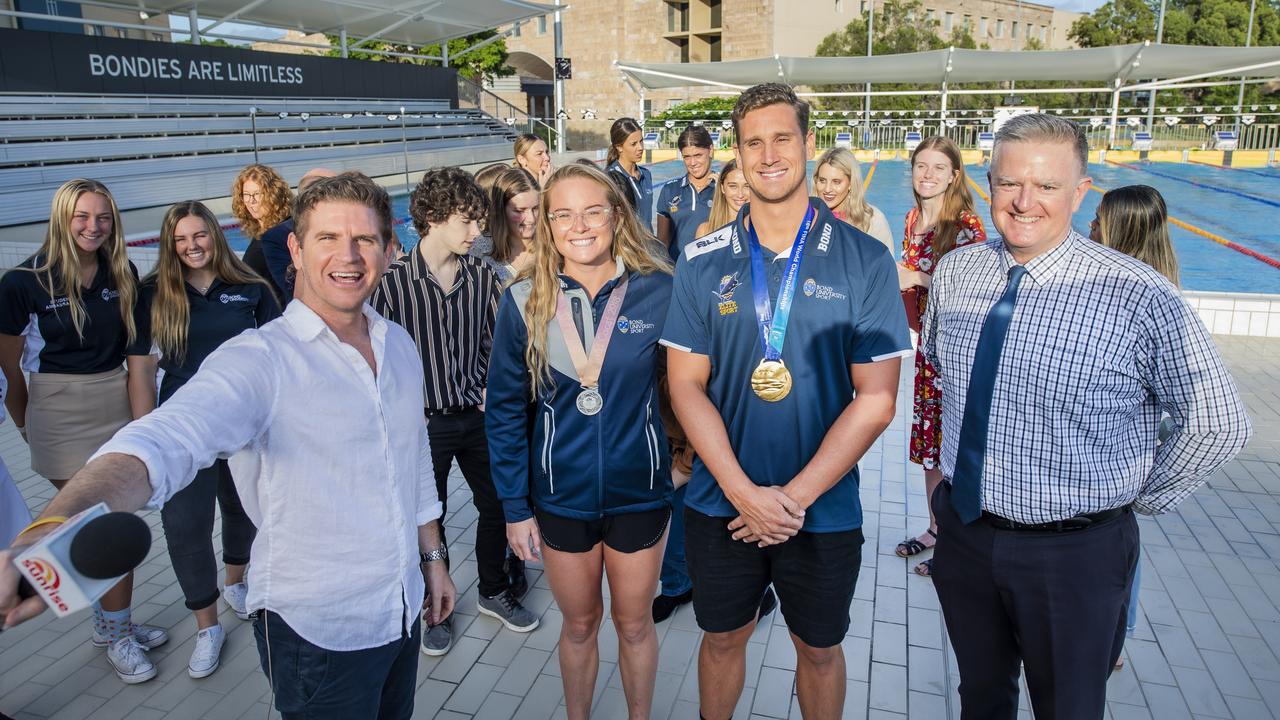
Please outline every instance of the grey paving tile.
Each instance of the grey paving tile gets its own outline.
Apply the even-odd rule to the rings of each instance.
[[[794,671],[767,666],[762,668],[758,687],[760,691],[755,693],[751,713],[774,718],[785,718],[789,716],[792,695],[794,691]]]
[[[1178,687],[1187,703],[1188,708],[1193,714],[1213,717],[1230,717],[1229,709],[1216,686],[1213,677],[1205,670],[1174,666],[1172,669],[1178,682]]]
[[[869,706],[872,710],[883,710],[891,712],[903,713],[907,712],[907,686],[906,667],[873,662],[871,668],[871,674]]]
[[[479,663],[475,663],[451,695],[444,705],[445,709],[467,714],[474,714],[480,707],[505,670],[501,667]]]

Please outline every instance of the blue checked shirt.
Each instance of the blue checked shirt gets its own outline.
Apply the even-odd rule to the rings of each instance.
[[[983,510],[1022,523],[1048,522],[1134,503],[1135,510],[1149,515],[1170,511],[1240,450],[1252,432],[1236,388],[1206,328],[1170,282],[1145,263],[1099,245],[1072,231],[1061,245],[1029,261],[1000,360],[992,402],[982,485]],[[941,470],[948,479],[952,476],[973,359],[984,319],[1005,288],[1008,269],[1015,263],[1000,239],[951,251],[936,268],[922,327],[922,351],[939,371],[942,394]],[[1166,442],[1156,447],[1162,410],[1169,413],[1175,429]]]

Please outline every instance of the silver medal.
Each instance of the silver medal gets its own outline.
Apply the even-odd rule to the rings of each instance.
[[[576,398],[576,404],[578,411],[585,415],[591,416],[600,412],[603,406],[603,399],[597,388],[591,387],[583,390]]]

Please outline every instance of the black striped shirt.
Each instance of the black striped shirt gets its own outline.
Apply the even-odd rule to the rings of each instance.
[[[431,274],[420,252],[416,250],[392,265],[368,301],[380,315],[405,328],[414,340],[422,357],[424,373],[424,407],[428,412],[481,405],[492,344],[493,329],[501,285],[493,270],[480,258],[461,256],[453,288],[443,289]]]

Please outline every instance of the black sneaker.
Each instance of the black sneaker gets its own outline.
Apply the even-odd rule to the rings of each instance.
[[[777,598],[771,586],[767,587],[760,603],[757,617],[757,621],[769,615],[777,606]]]
[[[670,617],[679,606],[691,602],[692,598],[692,592],[691,590],[676,596],[660,595],[653,600],[652,609],[653,620],[656,624],[664,621]]]
[[[513,554],[509,553],[504,561],[503,569],[507,579],[509,592],[517,599],[523,599],[528,592],[529,588],[525,570],[525,563]]]

